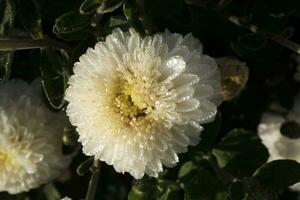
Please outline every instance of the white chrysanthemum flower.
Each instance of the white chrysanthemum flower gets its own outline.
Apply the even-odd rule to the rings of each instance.
[[[300,162],[300,139],[292,139],[285,136],[281,133],[280,128],[283,123],[287,121],[285,118],[279,114],[270,113],[266,113],[262,118],[261,122],[258,127],[258,131],[259,135],[262,140],[263,144],[267,147],[270,155],[268,161],[271,161],[279,159],[291,159]],[[300,94],[295,99],[294,106],[287,116],[287,120],[294,121],[300,124]],[[292,186],[291,189],[295,190],[300,191],[300,183],[299,183]]]
[[[186,152],[188,145],[196,145],[199,140],[199,134],[202,129],[201,124],[213,121],[217,111],[217,106],[221,101],[221,92],[219,72],[215,60],[208,56],[202,54],[202,46],[199,41],[190,34],[183,37],[181,35],[168,32],[156,34],[142,39],[134,30],[124,33],[119,29],[115,29],[112,34],[107,36],[105,41],[97,43],[94,49],[89,48],[84,55],[80,57],[80,62],[76,63],[74,69],[74,74],[70,79],[65,99],[69,102],[67,113],[72,124],[76,126],[80,136],[79,140],[83,145],[83,152],[87,155],[92,156],[113,166],[117,172],[128,172],[137,179],[142,178],[145,173],[156,178],[163,169],[163,165],[170,167],[174,166],[178,161],[177,153]]]
[[[5,191],[14,194],[29,190],[47,182],[58,176],[63,168],[67,166],[69,158],[63,155],[61,150],[62,146],[61,137],[63,131],[65,116],[62,114],[52,112],[43,104],[41,96],[41,89],[36,82],[31,85],[19,80],[13,80],[0,85],[0,175],[0,191]]]

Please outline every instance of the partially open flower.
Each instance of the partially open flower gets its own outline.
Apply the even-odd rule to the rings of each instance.
[[[115,29],[112,34],[107,36],[105,41],[97,43],[94,49],[89,48],[85,54],[80,57],[80,62],[76,63],[74,69],[74,74],[70,79],[65,98],[69,103],[67,113],[72,124],[78,128],[79,140],[83,146],[83,152],[88,155],[114,166],[115,170],[119,172],[128,172],[137,179],[143,177],[145,173],[156,178],[163,169],[163,165],[170,167],[174,166],[178,161],[177,153],[186,152],[188,145],[196,145],[199,140],[199,134],[203,128],[198,124],[203,124],[214,120],[217,110],[217,106],[221,101],[221,90],[219,73],[215,59],[202,54],[202,46],[199,41],[190,34],[183,36],[166,32],[142,38],[134,30],[124,33],[119,29]]]
[[[222,93],[225,100],[230,100],[238,96],[244,87],[245,87],[248,80],[249,72],[249,70],[246,63],[239,60],[235,58],[229,57],[221,57],[216,59],[217,62],[221,73]]]
[[[62,154],[62,142],[61,138],[63,132],[65,116],[61,113],[52,113],[43,103],[41,95],[41,90],[36,81],[31,85],[19,80],[13,80],[0,85],[0,175],[0,191],[6,191],[12,194],[23,192],[37,187],[57,177],[68,164],[70,159]]]

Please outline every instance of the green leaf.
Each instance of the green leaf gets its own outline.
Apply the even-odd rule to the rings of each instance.
[[[179,186],[176,182],[159,179],[155,179],[147,177],[142,178],[144,179],[139,180],[135,180],[131,189],[128,196],[128,200],[181,200],[182,198],[180,194],[181,190]]]
[[[89,47],[94,47],[97,41],[96,40],[94,37],[87,37],[87,38],[79,42],[75,47],[72,52],[71,57],[71,63],[75,63],[75,62],[79,61],[79,57],[85,53]]]
[[[108,0],[105,5],[103,9],[97,9],[97,12],[100,14],[109,13],[114,11],[122,6],[123,2],[123,0]]]
[[[194,170],[198,167],[191,161],[189,161],[187,162],[182,165],[178,174],[178,178],[181,178],[186,176],[190,173],[192,173],[190,172]]]
[[[300,182],[300,163],[294,160],[276,160],[262,166],[258,169],[255,172],[253,176],[255,180],[258,180],[260,184],[275,191],[285,188],[294,184],[298,182]]]
[[[89,14],[95,11],[101,4],[104,0],[85,0],[81,5],[79,10],[81,14]]]
[[[133,0],[127,0],[123,5],[123,12],[128,22],[132,28],[133,28],[139,33],[143,36],[145,36],[145,31],[142,23],[138,18],[138,13],[137,6],[134,2]]]
[[[14,26],[15,20],[15,12],[16,14],[15,6],[14,2],[11,0],[0,0],[0,35],[4,35],[8,30]]]
[[[91,16],[85,15],[81,15],[78,13],[74,11],[72,11],[62,15],[56,19],[53,29],[55,33],[70,33],[78,31],[91,24],[90,23]]]
[[[193,171],[183,183],[183,188],[185,192],[185,200],[194,200],[205,199],[209,199],[213,200],[214,199],[218,199],[218,196],[223,192],[219,191],[221,187],[220,183],[216,177],[210,172],[203,168],[199,168],[199,169]]]
[[[57,30],[56,27],[53,27],[53,33],[56,34],[57,37],[63,40],[68,41],[78,41],[83,40],[92,36],[93,36],[92,32],[86,31],[83,29],[75,32],[67,33],[62,33]]]
[[[241,182],[235,182],[230,185],[229,184],[228,191],[228,195],[230,198],[230,200],[243,200],[246,194],[245,193],[245,187],[243,183]]]
[[[70,74],[68,67],[68,57],[66,53],[62,51],[47,49],[42,50],[40,70],[41,70],[42,83],[44,91],[51,106],[56,109],[61,109],[64,104],[64,92],[67,86],[67,81]]]
[[[110,0],[106,1],[102,0],[85,0],[81,5],[79,10],[81,14],[89,14],[97,10],[97,13],[102,14],[103,14],[115,11],[117,9],[123,4],[123,0]],[[104,4],[105,2],[104,6],[101,6],[103,2]]]
[[[123,30],[128,30],[129,26],[129,24],[127,22],[126,18],[122,16],[111,16],[106,22],[103,29],[104,30],[106,34],[110,34],[111,33],[113,29],[117,28],[117,27],[122,29]]]
[[[11,52],[6,52],[6,54],[0,55],[0,83],[9,79],[11,72],[11,67],[13,59],[13,53]]]
[[[148,177],[144,177],[143,179],[139,180],[135,180],[133,183],[131,190],[128,195],[128,200],[150,200],[155,195],[152,193],[155,188],[156,181]]]
[[[43,37],[42,25],[41,22],[42,22],[41,17],[33,0],[25,0],[27,1],[22,0],[18,0],[17,3],[17,12],[19,20],[25,29],[30,35],[33,39],[42,39]]]
[[[218,200],[225,200],[226,196],[224,192],[224,188],[218,177],[216,177],[207,161],[203,159],[203,160],[199,162],[195,162],[189,161],[184,164],[181,168],[178,175],[182,187],[185,192],[184,199],[187,200],[197,200],[201,199]]]
[[[87,15],[81,15],[76,11],[72,11],[61,15],[58,19],[57,17],[56,22],[53,28],[53,32],[60,38],[67,41],[76,41],[85,39],[92,36],[93,32],[87,29],[91,28],[89,27],[91,18],[91,16]]]
[[[160,200],[180,200],[182,199],[181,194],[181,190],[179,186],[179,185],[174,182],[168,181],[159,181],[158,188],[159,194],[157,198],[155,199]]]
[[[0,0],[0,36],[4,35],[14,27],[16,14],[16,8],[13,0]],[[2,52],[0,56],[0,82],[8,80],[11,74],[11,68],[13,60],[13,52]]]
[[[250,33],[242,36],[238,37],[238,40],[240,44],[241,45],[245,48],[246,48],[252,51],[256,51],[261,49],[265,47],[267,41],[266,40],[262,35],[254,33]]]
[[[260,166],[267,161],[268,155],[268,151],[262,143],[258,136],[254,133],[243,129],[234,129],[226,135],[213,151],[213,152],[216,157],[218,161],[219,165],[232,174],[236,176],[241,177],[249,176]]]

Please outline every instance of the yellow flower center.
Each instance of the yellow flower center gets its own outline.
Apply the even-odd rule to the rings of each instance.
[[[12,160],[12,158],[8,153],[0,151],[0,169],[2,169],[6,165],[10,163],[12,163],[13,158]]]
[[[152,106],[149,105],[149,102],[147,102],[147,94],[145,94],[147,89],[141,87],[137,84],[131,84],[126,81],[121,81],[120,83],[120,87],[119,91],[116,96],[114,103],[115,109],[115,111],[121,115],[121,119],[128,123],[132,123],[140,120],[146,117],[147,114],[152,110]]]

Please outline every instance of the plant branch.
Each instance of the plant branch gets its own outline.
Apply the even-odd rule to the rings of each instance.
[[[280,35],[269,32],[262,29],[257,26],[253,25],[249,23],[245,20],[243,20],[235,16],[227,16],[223,14],[222,15],[224,16],[231,22],[241,27],[245,28],[254,33],[258,33],[263,35],[267,38],[289,49],[299,54],[300,54],[300,45],[293,42],[285,38]]]
[[[87,193],[85,199],[86,200],[94,200],[96,192],[99,176],[100,168],[100,162],[98,160],[94,160],[94,162],[91,171],[92,169],[92,174],[90,180]]]
[[[0,37],[0,51],[7,51],[22,50],[40,48],[46,48],[50,47],[64,49],[67,51],[71,50],[70,49],[70,47],[63,43],[59,41],[48,38],[43,39],[39,40],[35,40],[28,38],[20,38]]]
[[[300,54],[300,45],[289,40],[279,35],[273,34],[271,33],[267,33],[266,36],[273,41],[293,51],[299,54]]]

